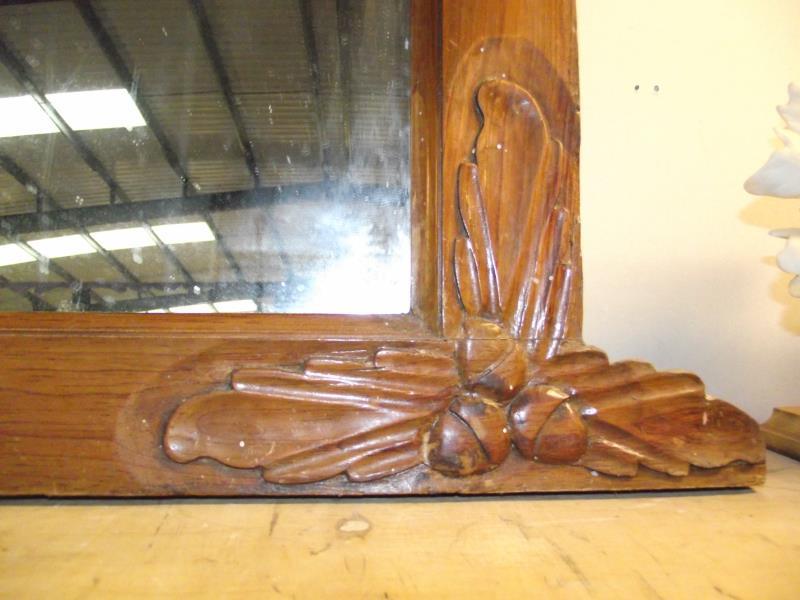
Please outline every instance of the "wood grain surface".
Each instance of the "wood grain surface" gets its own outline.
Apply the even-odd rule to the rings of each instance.
[[[441,177],[442,140],[441,21],[441,2],[437,0],[411,0],[412,81],[410,119],[412,129],[410,138],[411,154],[411,243],[414,250],[412,258],[412,311],[425,323],[429,330],[441,333],[441,277],[442,267],[441,222],[442,200]]]
[[[18,600],[30,598],[294,598],[399,599],[411,598],[608,599],[631,598],[677,600],[708,598],[751,600],[794,600],[800,587],[800,523],[796,509],[800,503],[800,463],[771,453],[768,484],[757,489],[709,493],[697,492],[449,498],[308,500],[292,499],[126,501],[0,500],[0,597]]]

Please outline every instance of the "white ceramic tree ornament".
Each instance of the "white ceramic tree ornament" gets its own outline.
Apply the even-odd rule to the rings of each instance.
[[[783,148],[776,150],[762,167],[745,182],[745,190],[754,195],[790,198],[800,198],[800,85],[793,83],[789,85],[789,101],[786,105],[778,107],[778,112],[786,123],[787,128],[776,132],[783,143]],[[800,298],[800,228],[788,228],[771,231],[770,234],[787,240],[785,248],[778,254],[778,265],[782,270],[796,275],[791,282],[789,288],[790,294]]]

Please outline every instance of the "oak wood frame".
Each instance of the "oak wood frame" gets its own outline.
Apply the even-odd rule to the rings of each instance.
[[[310,357],[338,357],[355,350],[374,358],[386,350],[438,357],[449,355],[454,347],[476,365],[487,352],[508,352],[517,358],[519,344],[535,347],[542,339],[514,334],[515,343],[494,323],[503,320],[480,300],[469,301],[463,281],[478,244],[462,176],[480,126],[472,102],[482,82],[508,80],[485,93],[499,102],[540,102],[562,147],[564,209],[577,224],[578,200],[578,85],[574,3],[557,0],[412,0],[412,207],[413,281],[411,314],[390,316],[220,315],[0,314],[0,381],[0,495],[337,495],[461,493],[749,486],[763,481],[763,448],[753,424],[727,405],[698,398],[703,386],[690,377],[653,379],[641,364],[609,365],[602,354],[581,345],[581,286],[578,226],[572,228],[568,254],[558,254],[570,276],[562,286],[569,301],[551,324],[566,360],[549,354],[535,367],[541,372],[567,368],[578,379],[588,363],[600,362],[607,377],[631,376],[643,368],[649,375],[645,385],[622,378],[626,395],[650,395],[659,403],[665,387],[693,419],[699,405],[738,427],[700,445],[702,454],[725,455],[702,465],[665,456],[664,448],[634,460],[612,456],[593,442],[575,411],[588,404],[560,402],[526,452],[524,438],[516,437],[514,451],[502,417],[502,432],[479,440],[478,449],[464,447],[464,434],[474,445],[473,433],[451,432],[446,417],[480,430],[498,402],[505,407],[510,398],[493,396],[493,383],[462,372],[467,396],[417,435],[426,463],[378,478],[277,476],[270,480],[253,468],[232,468],[240,458],[201,458],[182,465],[179,452],[164,447],[172,432],[185,433],[187,424],[171,418],[198,395],[231,397],[232,391],[213,392],[222,384],[236,388],[237,371],[249,373],[245,386],[264,377],[264,367],[306,364]],[[510,405],[519,434],[552,389],[504,375],[501,379],[526,401]],[[553,451],[542,450],[542,436],[556,441]],[[577,446],[591,457],[581,459],[567,443]],[[478,275],[473,287],[485,290],[486,280]],[[509,260],[501,247],[494,252],[497,261]],[[469,248],[453,261],[453,247]],[[559,246],[541,233],[547,248]],[[272,368],[265,377],[285,376]],[[549,451],[555,461],[539,461]],[[683,413],[669,414],[679,424]],[[499,438],[495,457],[491,444]]]

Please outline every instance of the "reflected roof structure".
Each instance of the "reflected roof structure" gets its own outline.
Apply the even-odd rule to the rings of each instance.
[[[189,312],[230,311],[340,312],[331,293],[331,308],[320,302],[320,281],[374,291],[380,283],[386,296],[363,306],[363,312],[405,312],[408,293],[408,148],[409,48],[407,3],[372,0],[163,0],[145,3],[135,0],[9,2],[0,7],[0,132],[0,310],[48,310]]]

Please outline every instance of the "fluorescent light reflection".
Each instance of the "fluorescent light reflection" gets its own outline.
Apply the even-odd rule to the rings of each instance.
[[[152,227],[153,232],[164,244],[173,245],[214,241],[215,237],[207,223],[203,221],[158,225]],[[109,251],[148,247],[156,245],[155,241],[143,227],[130,227],[120,229],[92,232],[91,236],[105,249]]]
[[[47,98],[56,110],[74,130],[86,130],[124,128],[129,130],[147,125],[145,121],[127,90],[121,88],[48,94]]]
[[[196,304],[179,306],[174,306],[169,308],[169,312],[174,313],[212,313],[216,312],[214,308],[211,304],[207,303],[200,303]]]
[[[120,229],[93,232],[89,235],[106,250],[110,251],[119,250],[148,247],[157,245],[155,241],[143,227],[132,227]]]
[[[203,221],[198,222],[180,223],[160,225],[152,226],[153,230],[163,243],[171,245],[186,243],[196,243],[216,240],[214,235],[207,223]]]
[[[127,90],[123,88],[95,90],[48,94],[45,96],[70,127],[75,131],[121,128],[129,129],[145,126],[145,121]],[[59,130],[31,95],[0,98],[0,137],[12,137],[55,133]]]
[[[222,301],[213,303],[214,308],[221,313],[249,313],[258,311],[258,306],[254,300],[250,299],[244,299],[242,300],[236,300]]]
[[[258,308],[256,302],[250,299],[244,299],[240,300],[234,300],[215,302],[213,304],[203,303],[172,307],[168,309],[163,308],[153,309],[141,312],[150,314],[177,313],[211,313],[215,312],[224,313],[244,313],[257,312]]]
[[[28,241],[29,245],[46,257],[52,259],[89,254],[97,251],[83,235],[74,234]],[[106,250],[111,251],[155,246],[156,242],[143,227],[131,227],[119,229],[91,232],[91,237]],[[164,244],[174,245],[188,243],[197,243],[215,240],[214,234],[205,221],[160,225],[151,228]],[[15,244],[0,246],[0,266],[32,261],[36,259]]]
[[[36,102],[32,96],[14,97],[0,98],[0,138],[31,135],[57,133],[58,129]]]
[[[50,259],[89,254],[96,252],[95,248],[80,234],[64,236],[27,241],[28,244],[41,254]]]
[[[0,267],[33,262],[37,259],[30,254],[21,247],[16,244],[6,244],[4,245],[0,245]]]

